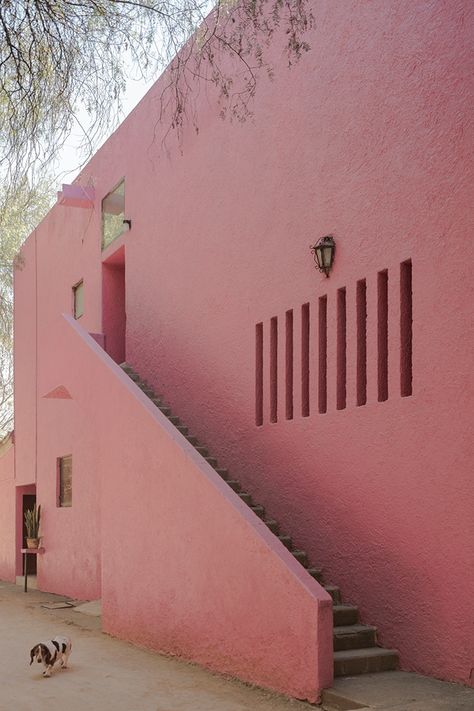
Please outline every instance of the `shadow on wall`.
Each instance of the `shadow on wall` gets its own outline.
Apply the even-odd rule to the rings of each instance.
[[[162,369],[159,382],[155,382],[138,364],[133,364],[170,405],[173,411],[210,450],[223,466],[230,466],[232,475],[282,524],[283,531],[291,535],[296,545],[307,550],[313,564],[325,567],[327,581],[340,586],[345,601],[359,605],[363,622],[378,626],[380,643],[400,650],[402,667],[440,677],[440,670],[449,669],[446,678],[469,681],[461,620],[468,614],[465,596],[458,596],[442,571],[446,541],[437,544],[420,531],[433,520],[428,511],[430,491],[425,502],[418,500],[411,487],[414,465],[410,459],[416,440],[405,450],[398,447],[404,432],[397,430],[403,420],[411,422],[413,431],[424,431],[414,399],[404,399],[399,392],[387,402],[371,402],[363,408],[352,407],[345,413],[334,412],[258,428],[254,425],[253,391],[249,392],[249,407],[244,411],[234,402],[227,401],[227,412],[231,413],[231,423],[224,425],[211,404],[212,393],[226,391],[225,378],[201,369],[184,379],[186,401],[192,404],[190,410],[175,405],[172,391],[165,386],[166,370]],[[168,352],[173,352],[172,372],[190,373],[189,345],[183,350],[175,335],[161,334]],[[355,425],[361,429],[366,440],[357,443],[351,430]],[[380,406],[385,409],[374,430],[373,418]],[[391,472],[395,466],[399,478],[393,479]],[[445,663],[449,638],[449,666]],[[308,448],[313,449],[314,457],[308,457]],[[182,352],[188,353],[186,359],[179,360]],[[208,393],[207,401],[203,402],[202,393]],[[200,403],[198,414],[193,403]],[[182,390],[177,399],[184,400]]]

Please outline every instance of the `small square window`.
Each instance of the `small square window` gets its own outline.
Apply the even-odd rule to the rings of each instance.
[[[73,287],[73,310],[74,318],[77,319],[83,315],[84,311],[84,294],[83,281],[81,281]]]
[[[125,182],[123,179],[117,187],[108,194],[102,201],[102,249],[105,249],[112,241],[128,229],[124,223],[125,213]]]
[[[57,459],[58,481],[58,507],[72,507],[72,455],[68,455]]]

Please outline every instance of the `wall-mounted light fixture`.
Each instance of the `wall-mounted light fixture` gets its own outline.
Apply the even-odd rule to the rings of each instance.
[[[122,221],[124,225],[124,230],[130,230],[131,228],[131,219],[123,219],[123,221]]]
[[[336,247],[334,239],[331,234],[323,237],[314,245],[310,248],[312,252],[318,269],[326,274],[326,277],[328,277],[334,263],[335,247]]]

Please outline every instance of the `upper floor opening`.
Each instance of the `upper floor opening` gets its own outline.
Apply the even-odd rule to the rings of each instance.
[[[128,225],[125,221],[125,181],[123,178],[118,185],[102,200],[102,249],[104,249],[115,239],[128,229]]]

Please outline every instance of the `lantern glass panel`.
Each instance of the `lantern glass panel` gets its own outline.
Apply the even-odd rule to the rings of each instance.
[[[332,245],[327,245],[322,248],[322,258],[323,262],[322,266],[326,267],[324,268],[328,268],[331,266],[333,249]]]
[[[321,268],[324,266],[323,257],[323,249],[322,247],[318,245],[315,249],[315,253],[317,261],[318,267]]]

